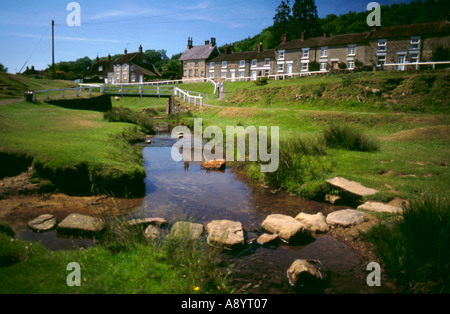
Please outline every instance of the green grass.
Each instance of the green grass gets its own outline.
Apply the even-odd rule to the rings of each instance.
[[[372,242],[375,248],[375,253],[382,259],[384,268],[387,273],[410,292],[419,293],[443,293],[448,294],[450,290],[450,236],[448,232],[450,228],[450,202],[446,192],[423,190],[423,194],[414,199],[401,218],[387,223],[383,223],[376,226],[363,237]]]
[[[185,294],[208,293],[229,293],[231,289],[227,287],[227,270],[218,267],[218,251],[208,246],[204,240],[190,242],[185,235],[167,237],[156,242],[144,240],[141,229],[128,227],[115,230],[114,237],[105,242],[101,237],[96,246],[82,250],[58,251],[52,252],[36,243],[20,241],[4,233],[0,233],[0,293],[5,294],[127,294]],[[73,269],[67,270],[68,263],[77,262],[81,268],[80,286],[69,287],[66,280]],[[114,244],[121,241],[126,242],[126,246]],[[109,227],[119,227],[110,223]]]
[[[103,114],[99,112],[67,109],[42,103],[31,103],[23,102],[9,105],[0,106],[0,150],[5,153],[26,155],[32,158],[38,176],[56,182],[56,185],[62,187],[64,192],[70,193],[72,188],[76,194],[80,194],[112,192],[123,195],[128,194],[134,194],[133,187],[146,175],[141,163],[135,163],[136,157],[130,158],[129,145],[123,144],[123,137],[113,137],[123,132],[132,125],[125,123],[109,123],[103,120]],[[128,191],[121,190],[120,185]],[[124,153],[120,153],[119,145]]]
[[[370,152],[379,150],[379,145],[377,142],[363,134],[362,131],[350,125],[334,124],[330,124],[324,131],[324,138],[327,146],[336,148],[340,148],[353,151]]]

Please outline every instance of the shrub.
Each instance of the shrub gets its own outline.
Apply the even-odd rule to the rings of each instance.
[[[331,147],[344,149],[354,151],[371,152],[379,150],[379,144],[374,140],[368,137],[362,133],[359,129],[349,125],[331,124],[328,128],[324,130],[323,134],[325,139],[326,145]]]
[[[373,228],[369,233],[365,234],[364,238],[372,242],[375,248],[375,253],[382,259],[385,269],[389,276],[408,288],[413,292],[422,293],[450,293],[450,287],[450,249],[450,211],[450,200],[445,193],[425,193],[411,202],[410,207],[406,208],[402,217],[390,223],[381,224]]]
[[[256,85],[259,86],[263,86],[268,84],[269,82],[269,78],[267,77],[258,77],[255,82]]]
[[[145,114],[135,112],[128,108],[120,107],[113,107],[112,109],[104,113],[104,119],[110,122],[123,122],[127,123],[136,124],[140,126],[143,130],[145,132],[149,134],[155,134],[154,127],[153,119],[149,116]]]

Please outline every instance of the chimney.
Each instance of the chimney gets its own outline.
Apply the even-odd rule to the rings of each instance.
[[[262,52],[263,50],[263,44],[261,41],[258,45],[258,53]]]
[[[189,37],[188,38],[188,43],[187,48],[188,50],[192,48],[193,46],[193,39]]]
[[[96,57],[96,61],[98,64],[99,60],[99,56]]]
[[[212,47],[216,46],[216,38],[211,37],[213,38],[211,38],[210,46]]]
[[[304,30],[301,34],[301,41],[304,41],[305,40],[305,36],[306,30]]]
[[[287,34],[282,34],[281,37],[281,43],[286,43],[287,41]]]
[[[205,43],[205,45],[210,45],[210,41],[208,40],[206,40]]]
[[[143,48],[141,44],[139,48],[139,53],[142,53],[143,52]]]
[[[126,56],[127,52],[127,49],[125,48],[124,53]]]
[[[107,61],[108,59],[108,63],[112,62],[111,61],[111,56],[109,53],[108,57]]]

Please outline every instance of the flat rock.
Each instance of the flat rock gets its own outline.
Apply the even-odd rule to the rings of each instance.
[[[361,197],[372,195],[378,193],[378,191],[374,189],[366,187],[359,183],[354,181],[350,181],[344,178],[339,177],[335,177],[335,178],[327,180],[326,182],[336,187],[354,195]]]
[[[274,214],[267,216],[260,227],[270,233],[279,235],[282,240],[289,243],[299,242],[303,242],[307,240],[310,240],[311,236],[310,230],[304,224],[292,217],[286,215],[278,214]]]
[[[358,209],[363,210],[376,212],[385,213],[390,213],[399,214],[403,212],[402,208],[378,202],[376,202],[369,201],[365,203],[359,206],[358,205]]]
[[[55,216],[51,214],[44,214],[28,222],[28,227],[33,230],[36,231],[47,231],[51,230],[55,228],[57,224],[57,221]]]
[[[365,218],[367,214],[363,213],[363,212],[352,209],[343,209],[345,210],[340,210],[330,213],[326,218],[326,222],[330,225],[339,225],[345,227],[356,225],[361,223],[365,221]]]
[[[206,228],[208,235],[208,243],[211,245],[215,245],[226,248],[234,248],[245,244],[244,231],[241,223],[233,221],[227,220],[215,220],[207,224]]]
[[[137,219],[133,219],[128,222],[130,226],[135,226],[142,225],[145,227],[152,225],[160,228],[165,226],[169,223],[163,218],[156,217],[158,218],[149,218]]]
[[[294,218],[306,225],[311,232],[320,233],[325,233],[329,231],[329,227],[323,214],[319,212],[319,213],[315,214],[315,215],[303,213],[301,213]]]
[[[256,240],[258,244],[262,245],[266,245],[272,243],[280,238],[279,237],[277,234],[270,234],[264,233]]]
[[[66,233],[95,233],[93,234],[99,233],[104,230],[105,224],[103,220],[98,218],[93,217],[80,214],[71,214],[64,219],[58,226],[58,231]]]
[[[192,240],[196,240],[198,239],[203,235],[204,231],[204,226],[201,224],[189,222],[183,222],[179,221],[181,222],[176,222],[173,226],[170,235],[173,236],[179,236],[188,237]]]
[[[205,161],[203,164],[203,168],[209,170],[220,170],[225,168],[226,164],[226,160],[224,159],[218,159],[220,160]]]
[[[301,286],[306,285],[309,283],[313,283],[322,280],[322,275],[319,270],[320,262],[315,260],[308,260],[300,259],[293,262],[293,264],[289,268],[287,272],[289,283],[293,286]]]

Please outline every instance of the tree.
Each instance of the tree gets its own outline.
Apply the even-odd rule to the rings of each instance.
[[[8,68],[4,66],[4,65],[0,63],[0,72],[8,72]]]
[[[288,34],[291,28],[291,12],[290,1],[288,0],[285,1],[283,0],[276,10],[276,13],[273,19],[274,21],[272,32],[273,34],[273,40],[276,46],[281,42],[281,35]]]
[[[321,27],[316,5],[314,0],[296,0],[292,8],[291,27],[290,36],[294,39],[301,38],[302,31],[306,31],[307,37],[313,37],[320,36],[321,32]]]

